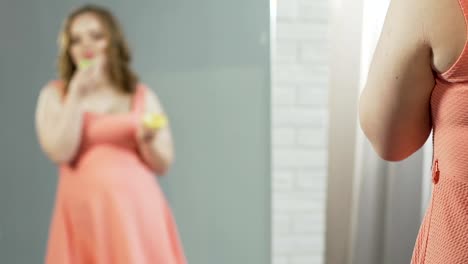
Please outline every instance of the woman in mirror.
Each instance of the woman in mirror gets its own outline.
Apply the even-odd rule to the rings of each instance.
[[[93,5],[86,5],[72,12],[66,20],[60,36],[59,71],[60,78],[45,85],[39,95],[36,114],[36,126],[40,145],[48,157],[60,167],[56,199],[50,230],[45,263],[52,264],[82,263],[91,264],[117,263],[159,264],[186,263],[175,222],[165,197],[153,175],[165,175],[173,160],[173,147],[170,129],[157,96],[152,90],[140,83],[130,67],[131,58],[129,49],[121,29],[115,17],[105,8]]]

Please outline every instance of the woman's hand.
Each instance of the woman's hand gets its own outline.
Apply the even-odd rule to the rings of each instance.
[[[172,138],[169,123],[164,113],[165,113],[156,94],[149,89],[146,89],[144,99],[144,112],[147,114],[140,116],[138,122],[136,130],[136,139],[141,156],[145,163],[155,172],[159,175],[165,174],[174,160],[174,154]]]
[[[105,72],[106,68],[106,62],[104,56],[99,56],[94,59],[89,61],[84,61],[80,62],[77,70],[72,78],[70,82],[69,89],[70,95],[74,97],[81,98],[87,95],[97,86],[107,80]]]
[[[160,130],[166,127],[167,123],[167,119],[166,119],[165,115],[156,113],[147,113],[142,116],[137,129],[137,140],[141,143],[146,144],[150,144],[157,135]]]

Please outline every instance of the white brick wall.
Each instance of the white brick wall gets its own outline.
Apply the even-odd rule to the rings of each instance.
[[[327,153],[328,79],[328,8],[329,2],[325,0],[276,0],[277,12],[273,61],[272,120],[273,189],[272,200],[273,264],[324,264]]]

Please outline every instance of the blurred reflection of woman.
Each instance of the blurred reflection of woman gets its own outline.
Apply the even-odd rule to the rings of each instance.
[[[161,190],[153,176],[153,172],[159,175],[165,174],[173,159],[173,148],[169,126],[151,127],[142,121],[142,116],[148,112],[163,116],[163,110],[155,93],[138,82],[130,67],[130,54],[120,27],[112,14],[103,7],[88,5],[73,11],[66,20],[60,36],[60,49],[59,64],[60,80],[50,82],[41,90],[37,105],[36,122],[39,141],[44,151],[51,160],[59,164],[59,176],[55,207],[53,212],[45,263],[52,264],[84,263],[135,264],[157,264],[186,263],[173,217]]]

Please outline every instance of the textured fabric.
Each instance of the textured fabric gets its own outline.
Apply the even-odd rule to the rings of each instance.
[[[89,113],[84,113],[81,147],[73,163],[61,165],[55,206],[53,214],[46,256],[46,264],[175,264],[186,263],[178,236],[174,220],[163,194],[152,173],[139,156],[135,139],[137,123],[142,113],[145,87],[139,85],[134,98],[132,110],[129,114],[110,115]]]
[[[468,142],[467,138],[468,120],[468,51],[466,45],[464,50],[455,64],[448,71],[436,77],[436,83],[431,98],[431,110],[433,126],[434,155],[432,173],[433,189],[431,199],[417,238],[413,253],[412,264],[468,264]],[[466,21],[468,6],[468,0],[459,0]]]

